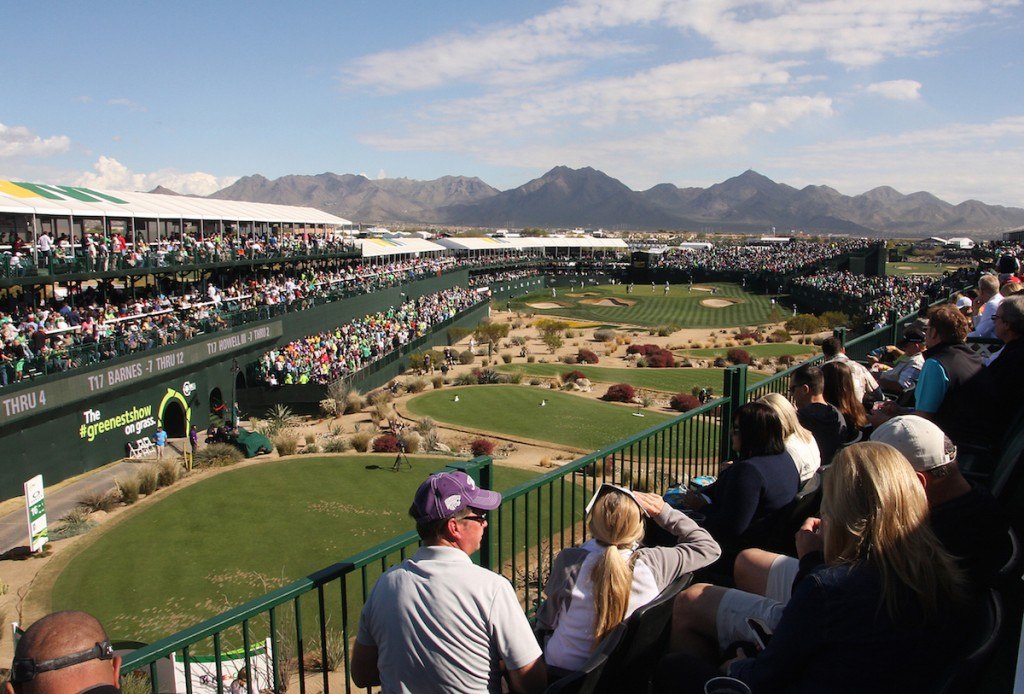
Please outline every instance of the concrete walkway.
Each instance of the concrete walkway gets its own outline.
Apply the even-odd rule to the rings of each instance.
[[[142,463],[155,462],[151,459],[132,461],[126,460],[83,476],[79,479],[53,492],[47,490],[45,494],[46,514],[49,527],[53,528],[63,516],[78,506],[80,501],[90,495],[108,492],[115,488],[115,479],[133,474]],[[21,497],[22,506],[17,510],[0,517],[0,554],[19,547],[28,547],[29,537],[26,511],[24,507],[24,497]],[[165,455],[180,459],[184,439],[168,441],[168,448]]]

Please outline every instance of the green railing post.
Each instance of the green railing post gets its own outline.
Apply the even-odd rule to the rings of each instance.
[[[480,456],[469,461],[459,461],[448,464],[446,468],[463,471],[472,478],[478,487],[484,489],[493,489],[493,459],[489,456]],[[493,568],[492,563],[490,524],[484,526],[480,550],[472,558],[478,565],[489,569]]]
[[[898,311],[892,308],[888,313],[888,319],[889,337],[888,344],[894,345],[899,344],[899,325],[900,317]]]
[[[840,344],[845,346],[847,333],[847,328],[843,327],[837,327],[833,329],[833,336],[838,340]]]
[[[724,375],[723,397],[728,399],[722,409],[720,425],[719,459],[724,461],[732,458],[731,435],[731,422],[736,411],[745,403],[746,399],[747,365],[736,365],[726,369]]]

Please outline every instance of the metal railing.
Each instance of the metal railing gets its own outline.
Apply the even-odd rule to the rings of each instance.
[[[267,682],[248,681],[249,692],[267,689],[282,691],[297,679],[299,694],[311,687],[323,692],[354,689],[347,674],[351,644],[362,608],[378,575],[412,554],[420,542],[414,531],[393,538],[270,593],[125,656],[121,672],[128,677],[148,677],[151,691],[166,691],[167,658],[184,664],[186,693],[192,693],[196,655],[212,656],[217,692],[223,692],[226,655],[241,648],[245,667],[253,674],[254,645],[271,639]],[[721,458],[721,423],[728,399],[721,398],[505,491],[502,507],[491,513],[481,549],[474,560],[510,579],[527,614],[534,614],[556,552],[585,540],[589,534],[583,522],[585,502],[602,482],[622,483],[660,493],[692,476],[714,472]],[[448,466],[468,472],[484,489],[492,487],[492,461],[488,456]]]

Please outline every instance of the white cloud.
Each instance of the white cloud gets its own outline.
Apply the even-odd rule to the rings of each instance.
[[[773,170],[794,171],[792,184],[826,183],[848,194],[858,194],[880,185],[889,185],[904,193],[926,190],[953,204],[975,198],[986,203],[1024,207],[1024,176],[1019,163],[1024,160],[1024,115],[996,120],[988,123],[961,123],[886,136],[846,140],[800,148],[769,163]]]
[[[888,99],[905,101],[916,100],[920,98],[921,83],[916,81],[903,79],[879,82],[870,84],[865,87],[866,92],[878,95]]]
[[[59,135],[44,138],[31,132],[26,126],[7,126],[0,122],[0,157],[45,157],[63,153],[69,149],[71,141],[67,136]]]
[[[141,173],[133,172],[117,160],[109,157],[101,156],[93,166],[93,171],[82,174],[74,183],[76,185],[115,190],[138,191],[148,191],[160,185],[182,194],[208,195],[237,181],[239,177],[218,177],[212,174],[201,172],[182,173],[172,169],[163,169],[149,173]]]
[[[111,106],[123,107],[132,112],[141,113],[149,110],[143,105],[126,98],[114,98],[108,100],[107,104]]]

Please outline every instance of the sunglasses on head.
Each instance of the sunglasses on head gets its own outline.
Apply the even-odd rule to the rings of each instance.
[[[111,660],[114,656],[114,649],[108,640],[96,644],[90,649],[48,660],[37,662],[31,658],[15,658],[12,664],[10,681],[14,684],[19,684],[32,681],[39,673],[59,670],[96,659],[103,660]]]

